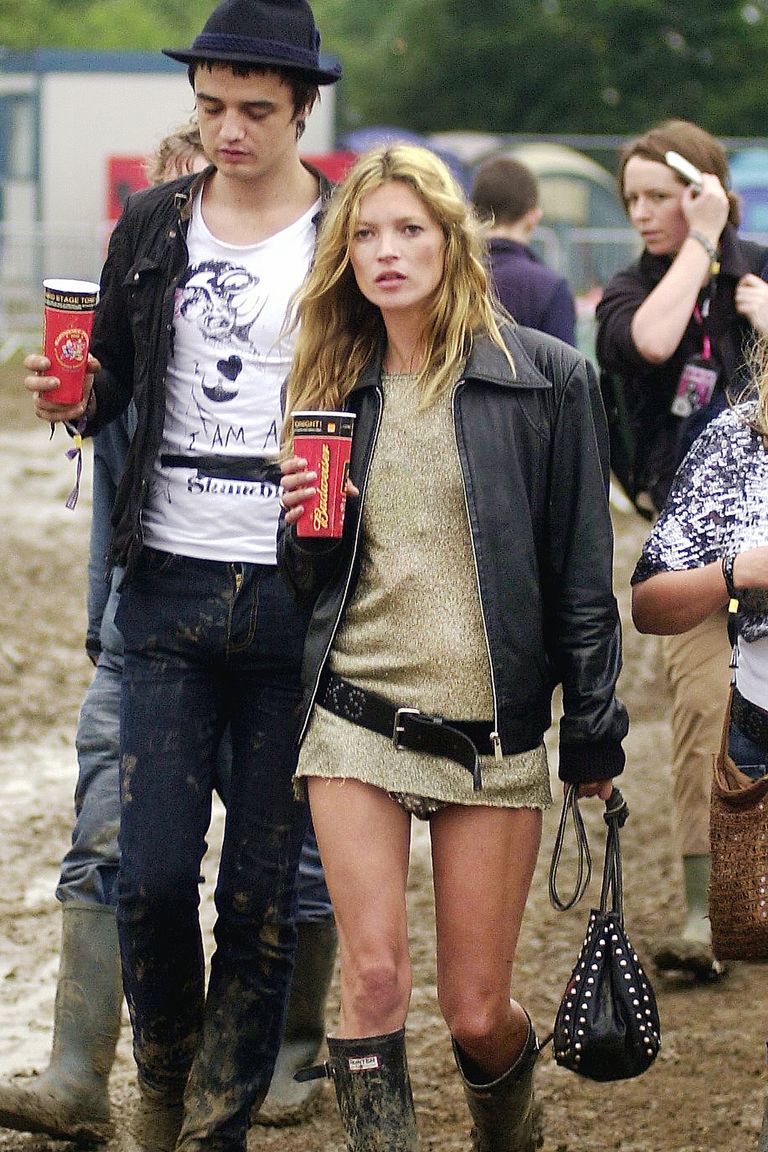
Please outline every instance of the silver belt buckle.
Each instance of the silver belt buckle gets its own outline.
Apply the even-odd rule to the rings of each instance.
[[[421,714],[419,709],[413,708],[402,707],[397,709],[394,720],[392,736],[392,742],[397,751],[403,750],[403,746],[399,742],[399,735],[404,730],[399,720],[403,714],[416,715]]]

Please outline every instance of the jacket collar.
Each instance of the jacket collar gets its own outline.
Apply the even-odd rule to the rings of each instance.
[[[210,165],[200,172],[185,178],[186,183],[174,193],[174,202],[181,220],[186,223],[190,218],[195,197],[202,188],[205,182],[215,171],[215,165]],[[312,220],[316,227],[327,207],[335,186],[324,173],[312,165],[302,160],[302,166],[317,178],[320,188],[321,206],[320,213]]]
[[[509,253],[523,256],[534,262],[538,262],[538,258],[530,247],[522,242],[504,237],[497,236],[493,236],[488,238],[488,249],[491,254]]]
[[[551,388],[551,384],[535,365],[523,346],[515,330],[517,326],[509,321],[501,321],[499,327],[514,365],[514,372],[507,358],[495,342],[483,331],[475,336],[465,369],[462,375],[462,381],[473,380],[488,382],[501,387],[520,388]],[[363,370],[352,390],[355,393],[365,388],[376,386],[380,380],[384,350],[383,342]]]
[[[522,388],[551,388],[551,384],[532,361],[517,334],[517,325],[500,319],[499,328],[514,365],[514,372],[505,354],[484,331],[475,337],[463,376],[464,380],[483,380],[503,387]]]

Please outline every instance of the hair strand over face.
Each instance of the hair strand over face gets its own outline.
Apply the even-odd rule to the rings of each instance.
[[[363,198],[389,182],[401,182],[410,187],[441,228],[445,239],[443,275],[427,315],[424,334],[426,360],[418,378],[422,406],[430,403],[455,381],[457,371],[470,353],[474,334],[485,330],[513,364],[500,333],[484,265],[484,251],[479,225],[463,193],[444,163],[427,149],[408,144],[394,143],[377,148],[360,157],[334,195],[320,230],[314,262],[295,302],[294,323],[298,324],[295,352],[286,387],[286,416],[282,441],[290,442],[292,410],[334,410],[341,408],[365,366],[384,347],[385,331],[382,313],[360,293],[350,261],[349,251]]]

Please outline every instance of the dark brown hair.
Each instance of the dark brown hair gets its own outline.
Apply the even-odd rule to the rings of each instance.
[[[319,96],[319,90],[317,84],[298,71],[281,68],[272,68],[233,61],[219,61],[200,60],[191,62],[188,69],[190,83],[194,90],[194,78],[198,69],[203,68],[210,70],[216,66],[228,69],[237,77],[244,78],[254,75],[275,75],[291,89],[295,116],[305,109],[310,110]]]
[[[481,219],[503,224],[513,224],[520,220],[526,213],[537,206],[539,201],[538,181],[532,171],[518,159],[507,156],[498,156],[485,161],[477,171],[472,191],[472,199]]]
[[[624,192],[624,171],[629,160],[635,156],[665,164],[666,151],[676,151],[701,171],[716,175],[727,192],[729,203],[728,222],[737,227],[740,221],[740,202],[738,196],[730,190],[730,174],[725,150],[713,136],[694,123],[678,119],[670,119],[657,125],[630,143],[621,153],[618,174],[618,185],[619,193],[626,210],[627,204]]]

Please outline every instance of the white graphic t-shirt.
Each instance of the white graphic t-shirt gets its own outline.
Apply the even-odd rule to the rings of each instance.
[[[288,303],[305,278],[316,242],[313,220],[320,207],[319,201],[299,220],[267,240],[247,247],[220,242],[206,228],[198,195],[194,205],[188,236],[189,263],[176,291],[173,334],[166,383],[166,410],[162,443],[142,521],[146,543],[159,550],[208,559],[274,564],[279,510],[278,485],[270,478],[238,479],[237,458],[274,458],[278,455],[281,419],[280,390],[290,365],[294,338],[284,330]]]

